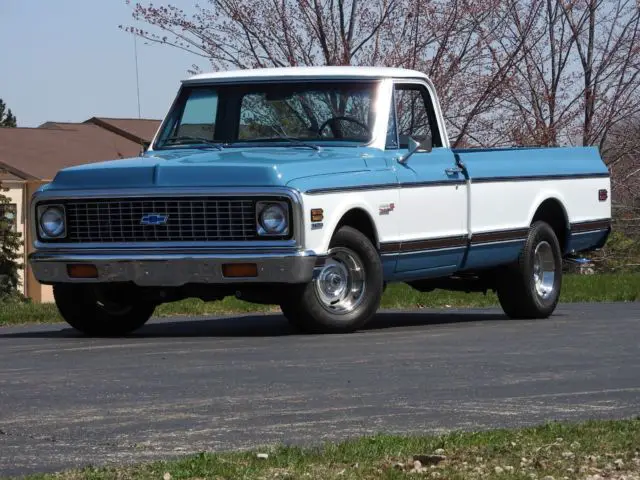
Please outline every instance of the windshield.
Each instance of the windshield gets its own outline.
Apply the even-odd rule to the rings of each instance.
[[[273,83],[184,87],[168,116],[154,148],[174,148],[187,145],[200,145],[204,147],[227,146],[250,143],[256,145],[280,142],[293,146],[311,145],[334,142],[359,145],[370,141],[375,116],[373,111],[376,82],[321,82],[303,83]]]

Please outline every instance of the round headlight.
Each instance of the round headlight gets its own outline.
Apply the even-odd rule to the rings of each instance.
[[[48,237],[53,238],[61,236],[64,232],[65,228],[64,219],[64,214],[61,208],[57,207],[50,207],[43,212],[40,218],[40,225],[43,233]]]
[[[275,234],[280,235],[286,233],[288,226],[288,221],[286,209],[281,204],[272,204],[265,207],[260,214],[259,220],[262,227],[267,234]]]

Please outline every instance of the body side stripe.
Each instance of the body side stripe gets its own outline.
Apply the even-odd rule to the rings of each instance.
[[[381,253],[394,253],[415,252],[428,250],[432,250],[452,248],[466,246],[467,238],[463,236],[455,236],[453,237],[448,237],[427,239],[413,240],[402,242],[391,242],[381,243],[380,248]]]
[[[528,228],[484,232],[473,234],[470,240],[467,236],[457,236],[427,239],[423,239],[400,242],[385,242],[380,244],[380,253],[387,254],[425,251],[432,250],[438,250],[461,247],[478,245],[490,243],[510,242],[524,240],[529,230]]]
[[[457,185],[455,186],[464,185],[466,182],[465,178],[456,179],[437,181],[413,182],[406,182],[398,184],[398,188],[418,188],[423,187],[448,186]]]
[[[380,244],[380,253],[384,255],[422,252],[434,250],[441,250],[459,248],[467,246],[471,247],[495,243],[511,243],[515,241],[524,241],[529,231],[527,228],[514,229],[474,233],[470,240],[465,236],[457,236],[427,239],[423,239],[400,242],[385,242]],[[577,223],[572,224],[571,233],[584,233],[602,230],[603,231],[610,227],[610,219],[597,220]]]
[[[443,180],[419,182],[393,183],[333,187],[311,189],[307,190],[303,193],[311,195],[330,193],[349,192],[406,188],[434,187],[441,186],[457,186],[465,184],[466,180],[462,179]],[[535,181],[566,180],[596,178],[609,178],[609,173],[588,173],[586,174],[556,174],[542,175],[520,176],[507,176],[485,177],[475,178],[472,176],[470,180],[471,184],[492,183],[517,182]]]
[[[380,184],[364,185],[354,186],[334,187],[311,189],[305,191],[304,193],[308,195],[315,195],[329,193],[352,192],[375,190],[379,190],[392,189],[398,188],[398,183],[389,183],[387,184]]]
[[[531,181],[567,180],[579,179],[598,178],[609,178],[610,176],[608,172],[604,172],[600,173],[587,173],[565,174],[530,175],[520,176],[506,176],[484,177],[477,178],[471,177],[471,184],[488,183],[516,182]]]
[[[611,219],[607,218],[608,219],[601,219],[581,222],[571,223],[570,230],[571,233],[587,232],[591,231],[604,230],[611,228]]]
[[[400,184],[396,183],[378,184],[353,186],[335,187],[312,189],[305,191],[304,194],[313,195],[328,193],[353,192],[360,191],[393,189],[406,188],[434,187],[441,186],[456,186],[463,185],[465,182],[464,178],[459,180],[426,181],[424,182],[413,182]]]
[[[518,229],[514,229],[498,231],[481,232],[472,234],[471,241],[471,245],[499,242],[518,240],[524,239],[527,235],[529,231],[529,228],[520,228]]]
[[[529,231],[528,228],[484,232],[473,234],[470,240],[464,236],[458,236],[427,239],[413,240],[402,242],[386,242],[380,244],[380,253],[384,255],[411,253],[460,248],[467,246],[472,247],[488,244],[501,243],[511,243],[517,241],[524,241]],[[610,219],[604,219],[572,224],[572,228],[571,233],[587,233],[595,231],[603,231],[610,227]]]

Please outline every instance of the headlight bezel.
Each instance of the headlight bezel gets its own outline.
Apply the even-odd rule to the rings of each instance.
[[[37,216],[36,221],[38,229],[38,237],[42,240],[60,240],[66,238],[67,234],[66,209],[63,204],[43,204],[37,206]],[[62,228],[59,234],[53,236],[52,232],[47,232],[43,224],[43,218],[46,213],[52,210],[57,210],[61,220],[61,224]]]
[[[291,225],[292,221],[291,216],[291,211],[288,202],[280,200],[262,200],[257,202],[256,203],[256,232],[258,237],[283,238],[288,238],[291,233]],[[262,217],[263,213],[273,207],[281,208],[284,221],[284,228],[279,231],[269,230],[265,225]]]

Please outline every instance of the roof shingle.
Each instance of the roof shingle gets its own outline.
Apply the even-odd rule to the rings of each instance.
[[[43,128],[0,128],[0,170],[6,170],[21,178],[30,179],[51,180],[60,169],[82,164],[135,156],[141,152],[141,144],[94,124],[75,124],[51,122]]]
[[[159,120],[147,119],[108,118],[104,117],[93,117],[83,122],[86,124],[94,124],[125,137],[137,143],[150,142],[153,138],[161,123]]]

